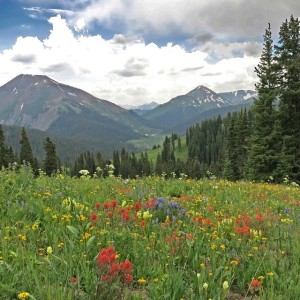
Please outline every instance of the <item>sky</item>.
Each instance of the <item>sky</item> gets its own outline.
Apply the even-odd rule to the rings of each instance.
[[[257,79],[254,69],[259,62],[265,29],[270,22],[275,42],[281,24],[292,14],[296,17],[300,17],[300,0],[294,0],[76,0],[0,0],[0,86],[20,74],[46,75],[62,83],[80,88],[100,98],[122,105],[138,105],[151,102],[163,103],[179,95],[185,94],[199,85],[203,85],[217,92],[224,92],[245,89],[254,90]]]

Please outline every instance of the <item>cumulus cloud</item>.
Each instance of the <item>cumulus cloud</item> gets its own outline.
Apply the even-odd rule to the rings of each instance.
[[[124,35],[116,35],[110,39],[105,39],[100,35],[78,34],[70,24],[62,16],[58,15],[49,19],[52,28],[45,39],[41,40],[36,37],[19,37],[13,47],[0,53],[0,84],[2,85],[20,73],[43,74],[50,76],[56,80],[85,90],[100,98],[109,100],[119,104],[135,104],[154,101],[163,103],[178,95],[186,93],[200,84],[204,85],[218,92],[239,89],[253,89],[255,80],[254,67],[258,62],[258,58],[254,56],[248,56],[249,52],[255,52],[256,44],[219,45],[219,51],[223,53],[213,62],[209,61],[213,46],[211,41],[206,43],[207,49],[199,47],[189,51],[180,45],[169,43],[163,46],[152,43],[147,43],[142,40]],[[233,49],[242,49],[240,57],[232,57]]]
[[[276,30],[284,19],[289,17],[292,12],[298,17],[300,14],[300,6],[297,0],[266,0],[262,1],[234,0],[189,1],[183,0],[116,0],[112,1],[108,0],[92,0],[87,2],[87,4],[85,8],[76,12],[73,17],[75,19],[84,19],[87,26],[92,26],[97,23],[107,27],[117,29],[121,33],[140,32],[146,35],[152,35],[187,34],[202,43],[210,40],[214,37],[220,39],[231,38],[235,36],[241,39],[255,39],[260,36],[270,21]]]

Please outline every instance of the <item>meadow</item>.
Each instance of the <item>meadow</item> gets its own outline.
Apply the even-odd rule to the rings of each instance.
[[[40,176],[36,179],[26,167],[18,172],[1,170],[0,178],[0,299],[54,299],[58,300],[77,299],[206,299],[300,299],[299,267],[300,261],[300,189],[288,183],[277,185],[268,183],[234,182],[213,179],[193,180],[185,178],[167,180],[162,177],[152,177],[123,180],[115,177],[103,178],[72,178],[59,174],[54,177]]]

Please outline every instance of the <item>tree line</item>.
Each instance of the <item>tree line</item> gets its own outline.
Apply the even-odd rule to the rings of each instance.
[[[3,130],[0,124],[0,167],[5,168],[12,168],[17,162],[17,166],[24,165],[31,166],[33,173],[37,175],[41,169],[48,175],[58,172],[60,168],[60,161],[57,155],[55,145],[48,136],[45,140],[43,146],[45,153],[45,157],[43,162],[38,162],[37,158],[33,154],[32,150],[25,128],[23,127],[21,132],[20,143],[20,150],[19,154],[15,153],[12,148],[5,143],[5,138]]]

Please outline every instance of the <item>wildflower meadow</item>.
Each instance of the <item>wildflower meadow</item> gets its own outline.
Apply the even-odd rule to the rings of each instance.
[[[167,179],[156,176],[126,180],[111,176],[107,178],[91,178],[84,176],[76,179],[61,174],[51,177],[42,175],[36,178],[27,168],[14,172],[4,170],[0,172],[0,239],[0,299],[146,299],[205,299],[300,299],[299,265],[300,259],[300,188],[287,183],[280,185],[267,183],[231,182],[213,179],[191,180],[184,177]]]

